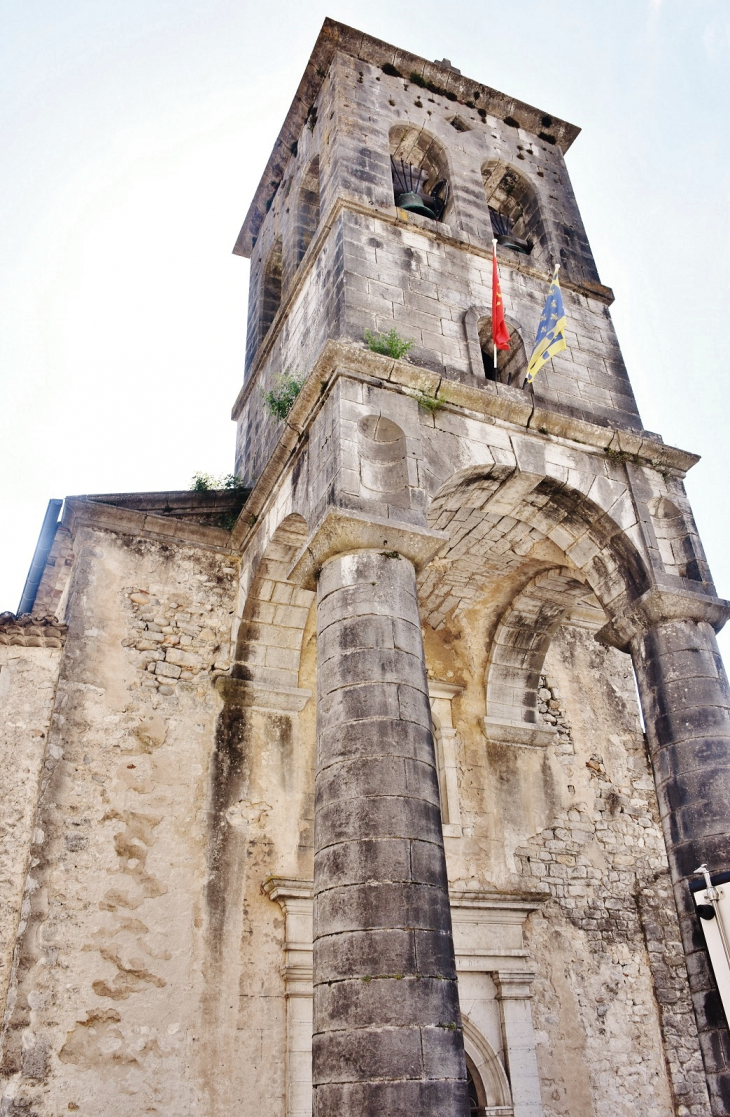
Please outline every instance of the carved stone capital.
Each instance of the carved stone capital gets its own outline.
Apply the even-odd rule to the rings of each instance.
[[[336,555],[364,550],[396,552],[412,562],[417,571],[427,564],[448,538],[446,533],[361,512],[329,506],[323,518],[312,534],[288,575],[289,579],[311,590],[315,589],[318,572],[326,561]]]
[[[600,642],[627,652],[634,638],[663,623],[685,620],[709,623],[716,632],[720,630],[730,616],[730,602],[699,593],[669,590],[653,587],[633,603],[627,612],[614,618],[596,633],[596,639]]]

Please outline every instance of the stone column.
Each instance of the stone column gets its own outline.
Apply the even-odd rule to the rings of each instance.
[[[697,867],[705,861],[712,872],[730,869],[730,692],[714,633],[728,615],[728,603],[700,595],[653,590],[643,596],[631,616],[615,620],[604,632],[611,643],[631,652],[643,710],[660,811],[713,1114],[717,1117],[730,1116],[730,1037],[689,888]]]
[[[542,1117],[541,1093],[531,1008],[531,985],[535,975],[524,971],[496,971],[493,976],[497,989],[497,999],[499,1003],[504,1052],[510,1079],[514,1117]]]
[[[313,1117],[407,1117],[464,1117],[469,1108],[431,721],[413,562],[401,554],[368,550],[326,558],[318,580],[318,744],[315,811]]]

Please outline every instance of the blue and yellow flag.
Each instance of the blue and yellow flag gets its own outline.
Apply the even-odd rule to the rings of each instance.
[[[566,320],[558,277],[558,268],[556,267],[538,328],[535,345],[528,364],[526,382],[531,383],[544,364],[555,355],[567,348],[565,336]]]

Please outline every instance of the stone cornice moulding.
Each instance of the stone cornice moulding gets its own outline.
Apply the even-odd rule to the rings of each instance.
[[[231,532],[224,529],[197,524],[187,521],[92,500],[84,496],[66,497],[61,522],[74,540],[80,527],[84,526],[158,541],[179,543],[194,546],[224,554],[237,561],[238,555],[233,545]]]
[[[703,594],[686,591],[672,591],[653,586],[642,595],[624,615],[615,617],[595,634],[595,638],[601,643],[614,647],[622,651],[629,651],[633,640],[658,625],[685,620],[708,623],[718,633],[730,616],[730,601]]]
[[[497,922],[522,922],[531,913],[537,910],[552,897],[549,891],[536,891],[522,890],[511,892],[495,890],[450,888],[449,895],[452,906],[468,911],[498,914]],[[262,890],[273,900],[279,903],[290,899],[299,900],[313,900],[314,885],[312,879],[290,878],[271,876],[262,883]],[[511,920],[505,919],[509,912],[515,917]]]
[[[338,378],[362,379],[410,395],[419,392],[434,396],[448,409],[468,412],[479,421],[484,415],[503,424],[528,430],[536,438],[550,442],[553,437],[584,453],[610,453],[656,469],[666,469],[681,477],[699,460],[699,456],[661,443],[641,432],[606,427],[532,406],[520,389],[485,381],[483,386],[475,387],[448,380],[433,372],[406,361],[389,358],[350,342],[327,340],[283,425],[283,430],[242,511],[232,533],[233,547],[242,552],[267,508],[282,474],[297,452],[315,416]],[[233,412],[235,419],[252,386],[248,381]]]
[[[322,216],[314,236],[295,272],[284,286],[280,304],[246,371],[246,379],[232,410],[234,420],[242,393],[254,383],[273,346],[295,300],[305,284],[327,239],[343,212],[378,220],[394,227],[414,229],[433,242],[460,249],[484,260],[491,261],[493,248],[490,242],[445,224],[435,224],[429,219],[392,206],[384,208],[373,203],[365,204],[360,198],[344,193],[336,197]],[[502,272],[511,271],[533,278],[544,284],[549,284],[552,273],[527,263],[525,258],[505,249],[498,248],[498,256]],[[561,288],[609,306],[615,301],[613,290],[602,285],[572,280],[566,276],[561,277]]]

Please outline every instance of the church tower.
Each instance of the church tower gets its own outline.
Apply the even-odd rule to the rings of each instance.
[[[233,410],[241,491],[68,497],[53,541],[33,563],[44,572],[23,617],[0,616],[0,685],[18,730],[5,775],[8,899],[0,930],[0,992],[5,1000],[3,1114],[57,1117],[59,1113],[306,1117],[587,1117],[718,1117],[730,1115],[730,1045],[722,995],[730,990],[722,933],[730,866],[730,696],[715,637],[730,611],[716,593],[682,482],[698,459],[643,428],[609,312],[614,294],[599,279],[564,162],[578,128],[463,75],[447,61],[431,62],[326,19],[234,248],[251,262],[245,377]],[[559,265],[568,344],[525,386],[526,366],[554,270]],[[493,359],[492,243],[495,239],[510,346]]]

